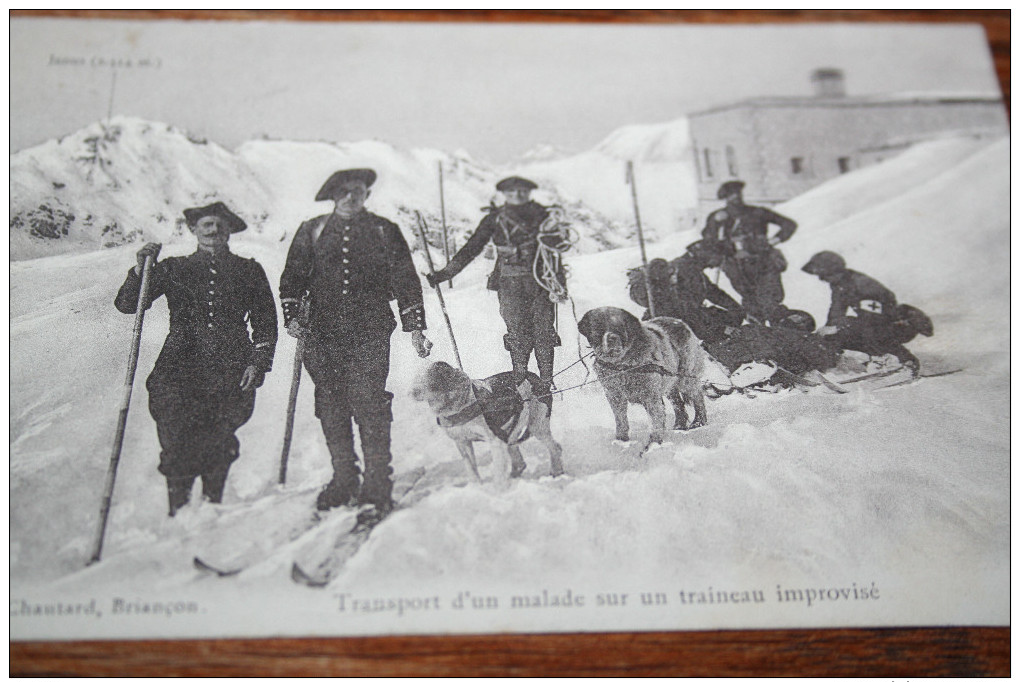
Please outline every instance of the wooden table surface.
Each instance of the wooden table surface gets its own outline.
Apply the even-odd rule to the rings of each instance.
[[[244,676],[556,676],[563,675],[660,676],[781,675],[804,676],[1009,676],[1010,628],[964,628],[955,627],[583,634],[444,636],[311,639],[32,643],[10,644],[10,674],[19,675],[161,676],[166,675]],[[1009,102],[1010,10],[978,10],[498,10],[342,10],[233,11],[188,11],[12,10],[11,16],[68,16],[109,18],[352,20],[620,22],[663,23],[733,23],[857,21],[880,22],[975,22],[985,26],[1007,107]]]

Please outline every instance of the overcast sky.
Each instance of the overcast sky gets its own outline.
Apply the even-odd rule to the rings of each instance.
[[[245,140],[264,135],[284,139],[349,141],[377,138],[402,146],[466,150],[478,159],[505,162],[540,144],[551,144],[570,152],[587,150],[623,124],[665,122],[706,106],[751,96],[810,94],[809,71],[822,66],[844,69],[849,95],[918,91],[999,93],[983,31],[977,26],[866,24],[826,24],[781,26],[454,24],[414,23],[144,22],[17,18],[10,20],[12,152],[73,131],[105,117],[112,98],[113,113],[166,122],[231,148]],[[110,60],[131,60],[131,65],[116,69],[115,86]]]

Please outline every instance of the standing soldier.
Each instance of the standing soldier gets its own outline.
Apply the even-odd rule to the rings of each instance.
[[[155,262],[150,276],[149,304],[165,294],[170,316],[169,334],[146,384],[149,394],[149,410],[156,422],[161,449],[159,470],[167,479],[170,517],[188,503],[196,477],[201,477],[204,497],[215,503],[221,502],[230,465],[239,457],[239,441],[233,433],[253,415],[255,392],[272,366],[277,338],[277,315],[272,292],[263,268],[254,260],[232,254],[227,246],[231,234],[247,229],[245,222],[220,202],[203,207],[186,209],[183,214],[199,245],[193,255],[155,261],[162,245],[149,242],[137,253],[138,265],[130,270],[114,302],[120,312],[135,314],[140,293],[141,273],[147,255]]]
[[[745,204],[742,195],[744,183],[740,181],[730,181],[721,185],[717,193],[718,198],[725,201],[726,205],[710,214],[702,234],[705,240],[721,242],[726,254],[722,267],[733,287],[742,296],[742,304],[748,316],[762,323],[771,320],[777,322],[787,311],[781,306],[784,296],[781,275],[787,265],[785,258],[775,246],[788,240],[797,228],[796,222],[769,209]],[[769,224],[779,225],[779,231],[773,236],[768,236]]]
[[[547,229],[551,211],[530,199],[530,192],[538,187],[534,182],[520,177],[508,177],[498,183],[495,188],[504,195],[505,203],[499,207],[491,207],[475,231],[445,267],[426,277],[433,288],[455,276],[483,251],[490,239],[497,250],[496,265],[488,280],[488,288],[497,291],[501,315],[508,329],[503,344],[510,354],[514,379],[518,383],[524,381],[532,351],[535,355],[540,377],[547,388],[551,388],[553,375],[554,347],[561,344],[555,328],[555,303],[549,289],[564,291],[565,274],[558,264],[550,268],[545,256],[545,247],[558,254],[569,243],[561,232]],[[555,279],[555,283],[541,284],[535,275],[539,268]],[[551,396],[545,402],[551,406]]]
[[[831,302],[826,325],[816,332],[835,348],[860,351],[873,355],[892,354],[915,375],[919,372],[919,360],[902,345],[920,333],[929,336],[933,333],[930,320],[916,308],[898,305],[895,294],[885,286],[868,276],[846,267],[845,261],[838,253],[823,251],[814,255],[801,269],[828,283],[831,289]]]
[[[345,505],[368,505],[359,516],[360,523],[377,522],[393,508],[390,439],[393,394],[386,390],[390,353],[390,337],[397,326],[389,301],[396,298],[403,330],[411,333],[412,344],[420,357],[427,357],[431,344],[426,338],[422,290],[407,243],[397,225],[363,208],[377,175],[372,169],[348,169],[333,174],[314,197],[317,201],[334,200],[334,212],[303,222],[293,238],[279,286],[288,335],[305,339],[304,363],[315,385],[315,414],[320,420],[330,454],[334,475],[315,501],[319,511]],[[354,447],[352,419],[358,423],[364,468],[362,483]],[[302,310],[307,299],[307,314]]]

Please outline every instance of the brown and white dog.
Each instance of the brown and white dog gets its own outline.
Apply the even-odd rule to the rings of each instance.
[[[595,353],[595,370],[615,417],[617,439],[623,441],[629,439],[628,403],[642,404],[652,421],[651,441],[660,442],[665,433],[674,428],[687,429],[705,425],[707,421],[702,385],[704,353],[697,338],[682,320],[666,317],[657,317],[643,323],[631,313],[616,307],[602,307],[588,311],[579,322],[578,331],[585,337]],[[689,425],[685,404],[694,404],[694,419]],[[674,407],[672,419],[664,405],[663,398],[668,398]]]
[[[417,377],[411,393],[413,399],[427,402],[446,432],[453,440],[476,480],[481,481],[473,446],[476,441],[488,443],[495,467],[493,480],[504,486],[513,478],[519,477],[527,467],[518,445],[532,436],[544,444],[550,456],[550,475],[562,475],[561,447],[553,438],[550,428],[550,400],[541,400],[533,394],[543,386],[538,376],[528,373],[528,381],[516,386],[511,372],[498,374],[481,381],[473,381],[462,371],[441,361],[432,363]]]

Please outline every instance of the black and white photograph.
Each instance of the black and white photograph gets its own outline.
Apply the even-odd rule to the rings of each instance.
[[[1010,125],[983,29],[974,24],[607,25],[603,24],[227,21],[12,17],[10,23],[10,636],[12,641],[281,637],[930,626],[1009,626]]]

